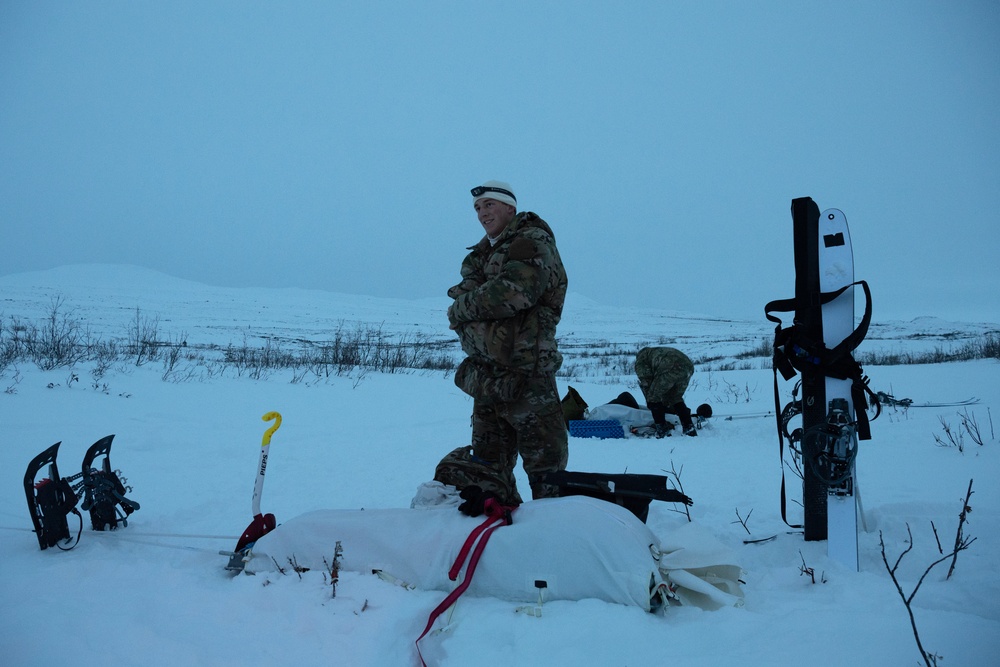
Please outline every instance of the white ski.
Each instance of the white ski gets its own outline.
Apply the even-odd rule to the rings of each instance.
[[[829,421],[846,425],[834,446],[834,454],[850,461],[845,479],[829,486],[827,500],[827,526],[828,556],[855,571],[859,569],[858,548],[858,492],[855,465],[858,443],[853,425],[856,419],[851,393],[852,381],[826,377],[825,389]],[[828,209],[821,214],[819,224],[819,266],[820,290],[825,293],[832,292],[854,282],[854,261],[850,235],[846,218],[840,210]],[[850,287],[835,299],[822,307],[824,345],[831,350],[854,331],[854,287]],[[836,408],[847,406],[841,418]]]

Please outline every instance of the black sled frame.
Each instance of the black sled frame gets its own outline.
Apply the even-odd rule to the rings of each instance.
[[[23,480],[27,503],[35,532],[42,550],[54,546],[64,550],[72,549],[79,541],[82,531],[83,518],[76,505],[83,496],[82,510],[89,512],[93,531],[115,530],[119,525],[127,527],[127,516],[140,508],[139,504],[124,495],[131,490],[118,472],[111,469],[110,462],[110,451],[114,435],[109,435],[97,441],[87,450],[79,473],[66,477],[60,476],[56,459],[61,442],[56,443],[42,452],[29,463]],[[78,516],[79,526],[75,541],[67,547],[63,543],[72,539],[68,518],[71,513]],[[48,468],[48,477],[37,479],[38,473]],[[104,457],[98,468],[94,465],[99,457]]]
[[[547,473],[543,479],[544,483],[560,487],[560,496],[582,495],[607,501],[624,507],[645,523],[648,516],[649,503],[654,500],[692,505],[694,501],[679,490],[668,488],[668,478],[662,475],[644,474],[614,474],[561,471]]]

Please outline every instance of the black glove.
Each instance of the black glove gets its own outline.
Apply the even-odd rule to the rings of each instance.
[[[482,515],[485,510],[485,504],[488,499],[492,498],[500,501],[496,493],[489,491],[484,491],[479,485],[472,485],[465,488],[460,492],[460,496],[465,502],[461,504],[458,508],[461,513],[471,517],[477,517]]]
[[[693,500],[688,496],[679,491],[673,490],[666,490],[666,494],[670,497],[659,498],[669,502],[678,502],[688,506],[693,505]]]

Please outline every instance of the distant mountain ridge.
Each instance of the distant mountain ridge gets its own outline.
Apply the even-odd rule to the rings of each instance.
[[[446,311],[451,300],[446,297],[410,300],[354,295],[299,288],[217,287],[179,278],[154,270],[127,264],[76,264],[40,271],[0,276],[0,316],[35,319],[45,317],[57,303],[62,314],[72,313],[97,335],[119,335],[132,318],[156,318],[165,332],[225,344],[245,337],[314,340],[329,338],[336,330],[376,327],[388,333],[417,333],[434,339],[451,340],[455,335],[448,329]],[[723,318],[666,310],[607,306],[575,293],[569,293],[559,328],[560,345],[572,347],[656,344],[674,345],[702,355],[721,343],[749,347],[770,339],[775,327],[762,316],[756,321]],[[1000,324],[953,322],[934,317],[919,317],[909,321],[879,321],[876,316],[869,334],[869,341],[916,341],[929,344],[967,339],[1000,331]]]

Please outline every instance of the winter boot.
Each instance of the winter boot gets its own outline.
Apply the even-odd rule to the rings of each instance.
[[[682,400],[675,404],[672,409],[679,419],[684,434],[690,436],[697,436],[697,430],[693,422],[691,410]]]
[[[661,438],[666,437],[671,435],[670,431],[674,428],[674,424],[669,422],[663,422],[665,423],[654,424],[655,434],[655,438]]]

